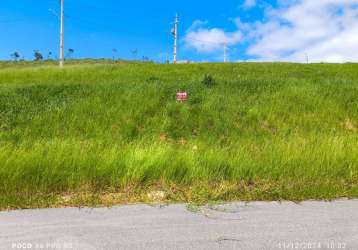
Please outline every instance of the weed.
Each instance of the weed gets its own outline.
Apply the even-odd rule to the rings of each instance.
[[[203,77],[202,84],[203,84],[207,87],[212,87],[216,84],[215,80],[212,75],[208,74],[207,74]]]
[[[160,190],[166,194],[165,200],[203,203],[210,201],[247,200],[281,200],[332,199],[340,197],[358,197],[358,65],[313,64],[309,65],[264,63],[164,65],[98,61],[70,61],[62,71],[52,63],[0,63],[0,208],[50,207],[59,200],[67,204],[72,202],[62,198],[71,193],[71,198],[84,193],[84,198],[74,199],[74,204],[114,203],[148,201],[148,193]],[[189,101],[182,103],[175,102],[175,92],[182,87],[189,93]],[[199,83],[203,73],[207,75],[205,82]]]

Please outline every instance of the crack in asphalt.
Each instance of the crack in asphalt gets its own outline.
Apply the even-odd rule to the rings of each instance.
[[[228,241],[237,242],[241,242],[241,240],[233,238],[224,237],[220,237],[215,241],[219,244],[221,244],[223,242]]]

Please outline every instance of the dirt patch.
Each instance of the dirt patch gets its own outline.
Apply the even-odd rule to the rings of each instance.
[[[351,119],[347,118],[344,122],[343,125],[345,129],[353,132],[357,132],[358,129],[357,128],[356,124]]]

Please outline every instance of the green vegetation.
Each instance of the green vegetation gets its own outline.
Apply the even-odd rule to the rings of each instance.
[[[340,197],[358,197],[358,64],[315,64],[309,65],[270,63],[163,65],[140,63],[113,63],[108,61],[88,62],[74,61],[62,71],[51,63],[0,63],[0,208],[43,207],[57,205],[75,205],[108,204],[124,202],[150,201],[149,192],[163,191],[166,200],[174,201],[201,202],[223,200],[277,200],[332,199]],[[175,95],[177,90],[187,90],[190,99],[184,103],[176,102]]]

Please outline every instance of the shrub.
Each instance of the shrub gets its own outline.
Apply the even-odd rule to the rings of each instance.
[[[203,79],[202,81],[202,85],[203,84],[207,87],[211,87],[215,85],[216,84],[215,80],[210,74],[206,74]]]
[[[147,84],[148,83],[152,83],[157,82],[160,80],[158,77],[154,76],[150,76],[150,77],[146,79]]]

